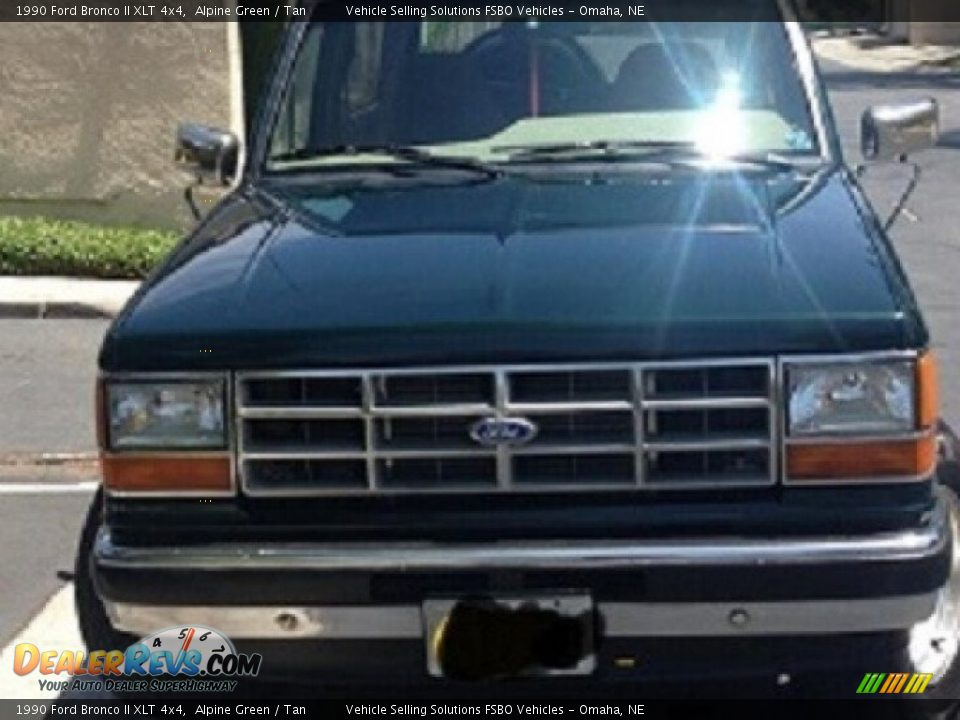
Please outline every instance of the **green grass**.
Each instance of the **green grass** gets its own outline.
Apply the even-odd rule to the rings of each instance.
[[[81,222],[55,220],[39,217],[0,217],[0,275],[61,275],[106,278],[142,278],[168,253],[178,240],[178,235],[173,232],[132,228],[105,227]]]

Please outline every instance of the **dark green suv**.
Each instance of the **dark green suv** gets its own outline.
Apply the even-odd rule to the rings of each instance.
[[[433,684],[522,676],[547,689],[746,677],[789,689],[808,676],[843,677],[841,692],[854,693],[866,672],[919,674],[909,687],[929,693],[950,676],[957,650],[957,501],[938,471],[936,370],[927,328],[887,235],[841,157],[836,130],[805,37],[787,14],[754,22],[305,22],[289,26],[248,148],[227,133],[189,124],[180,129],[177,158],[203,177],[235,186],[150,278],[114,323],[102,347],[99,403],[105,489],[87,527],[79,565],[81,623],[90,647],[118,647],[165,627],[213,627],[243,651],[263,654],[262,674],[311,683]],[[871,159],[897,159],[936,140],[936,106],[873,107],[864,116],[864,149]]]

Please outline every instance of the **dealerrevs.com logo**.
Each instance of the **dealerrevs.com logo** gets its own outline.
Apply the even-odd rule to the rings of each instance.
[[[260,654],[238,653],[230,639],[219,631],[201,626],[168,628],[148,636],[124,650],[117,649],[85,651],[75,650],[42,649],[31,643],[20,643],[15,648],[13,661],[15,673],[22,676],[38,672],[40,688],[45,690],[112,691],[135,692],[139,691],[228,692],[235,689],[238,678],[251,678],[259,675],[262,658]]]

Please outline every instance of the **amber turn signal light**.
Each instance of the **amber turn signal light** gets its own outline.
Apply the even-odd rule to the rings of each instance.
[[[917,407],[917,416],[919,427],[923,429],[933,428],[939,420],[939,387],[936,357],[932,351],[928,351],[918,358],[916,369]]]
[[[104,485],[108,492],[121,492],[128,493],[145,492],[171,494],[189,493],[198,494],[206,493],[223,494],[233,491],[229,455],[200,457],[149,455],[114,455],[104,454],[101,459]]]
[[[937,439],[933,435],[911,440],[856,443],[838,443],[797,445],[787,448],[787,476],[793,481],[833,479],[881,479],[885,477],[906,478],[924,478],[933,472],[937,456]]]

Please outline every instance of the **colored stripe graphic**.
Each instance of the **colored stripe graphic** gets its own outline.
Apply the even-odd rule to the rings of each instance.
[[[911,677],[904,690],[905,693],[913,693],[913,687],[917,684],[917,680],[918,676],[915,675]]]
[[[882,673],[866,673],[856,690],[856,694],[918,694],[924,692],[932,678],[932,674],[926,673],[921,674],[915,673],[894,673],[890,674]]]
[[[856,691],[857,694],[862,694],[866,693],[867,688],[871,682],[874,674],[868,673],[864,675],[864,676]]]
[[[909,674],[905,673],[902,673],[900,679],[896,685],[892,690],[892,692],[897,693],[901,692],[908,679]]]
[[[900,675],[896,673],[888,675],[885,681],[879,690],[880,694],[886,694],[891,692],[893,687],[899,682]]]
[[[932,678],[932,674],[916,674],[912,677],[910,682],[904,691],[913,694],[923,693]]]

